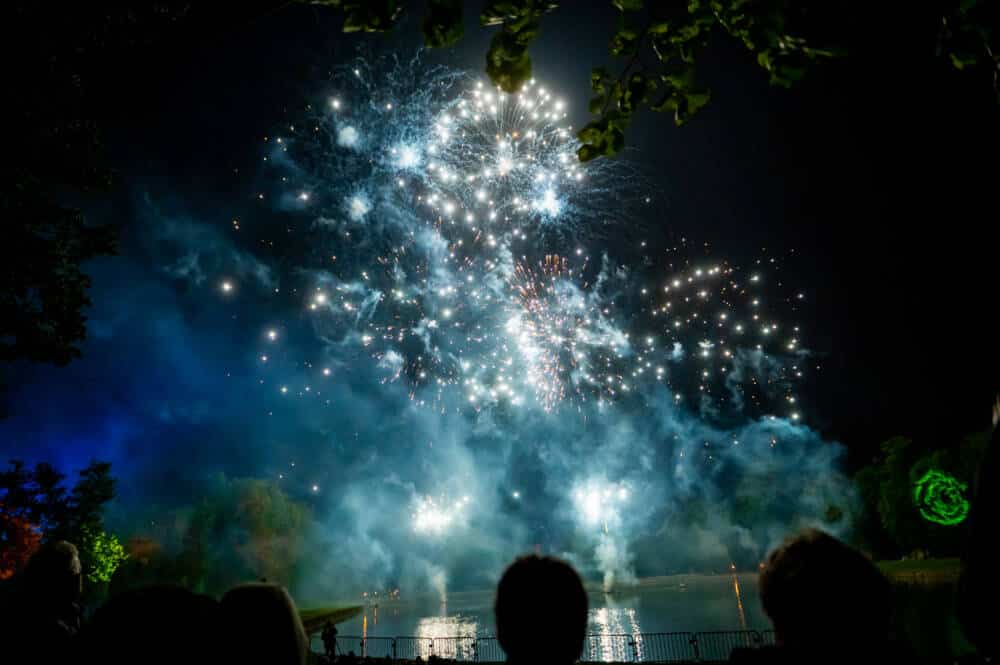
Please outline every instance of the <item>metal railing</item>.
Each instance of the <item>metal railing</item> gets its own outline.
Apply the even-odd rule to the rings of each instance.
[[[586,636],[580,662],[611,662],[680,663],[684,662],[715,663],[726,662],[734,648],[756,648],[774,643],[773,631],[742,630],[738,631],[716,631],[618,634],[591,634]],[[495,637],[448,637],[426,638],[407,636],[386,637],[337,636],[338,656],[352,652],[359,657],[399,660],[427,659],[431,656],[461,662],[503,662],[507,658]]]

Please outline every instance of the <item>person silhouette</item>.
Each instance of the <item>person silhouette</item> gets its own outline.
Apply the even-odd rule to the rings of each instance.
[[[309,639],[293,599],[283,587],[275,584],[247,583],[235,587],[226,592],[220,600],[221,612],[225,634],[239,637],[232,645],[229,655],[231,661],[245,665],[305,665],[310,661]]]
[[[10,591],[3,600],[3,606],[0,610],[0,659],[4,662],[57,662],[68,654],[70,646],[80,629],[82,616],[80,601],[82,590],[82,570],[77,548],[71,542],[55,541],[43,545],[29,560],[23,573],[12,581]]]
[[[204,665],[227,662],[228,646],[240,642],[242,635],[237,632],[227,632],[221,624],[221,611],[218,601],[209,596],[195,593],[178,585],[157,584],[120,592],[113,596],[97,610],[81,632],[78,653],[68,662],[122,665],[141,662],[145,665]],[[219,639],[220,634],[225,636],[224,641]]]
[[[773,624],[776,644],[784,652],[803,662],[849,662],[861,653],[867,657],[888,658],[895,647],[890,647],[892,608],[890,584],[878,568],[863,554],[839,540],[817,529],[805,529],[787,540],[770,554],[759,577],[759,588],[763,609]],[[830,639],[830,635],[840,635],[843,639]]]
[[[325,625],[322,631],[321,636],[327,658],[334,659],[336,655],[338,630],[333,622],[328,620]]]
[[[544,662],[550,665],[569,665],[577,661],[582,651],[587,626],[588,600],[580,577],[570,565],[556,558],[533,554],[517,558],[504,572],[497,588],[494,609],[498,642],[506,654],[508,663]]]

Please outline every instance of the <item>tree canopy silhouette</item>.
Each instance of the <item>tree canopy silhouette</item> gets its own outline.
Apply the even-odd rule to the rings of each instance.
[[[788,0],[609,0],[618,14],[618,23],[610,36],[608,53],[620,63],[616,69],[598,65],[592,69],[590,111],[596,118],[579,131],[581,161],[618,154],[625,146],[625,133],[635,112],[643,108],[670,114],[678,127],[692,118],[711,98],[710,90],[699,81],[698,66],[715,38],[732,39],[743,45],[765,72],[771,84],[788,88],[803,78],[816,63],[850,54],[859,33],[878,25],[881,18],[889,20],[878,40],[892,40],[892,28],[905,29],[916,21],[916,28],[928,32],[924,48],[937,54],[958,70],[973,71],[990,79],[1000,101],[1000,26],[997,4],[981,0],[939,0],[916,7],[889,8],[882,17],[868,5],[837,2],[799,3]],[[480,26],[499,28],[486,53],[486,72],[494,84],[506,92],[518,91],[533,73],[529,48],[545,25],[568,27],[572,19],[570,2],[561,12],[558,0],[488,0],[479,17]],[[385,32],[393,29],[409,4],[401,0],[304,0],[309,3],[343,11],[345,32]],[[462,0],[428,0],[421,28],[427,47],[446,48],[458,42],[465,32]]]

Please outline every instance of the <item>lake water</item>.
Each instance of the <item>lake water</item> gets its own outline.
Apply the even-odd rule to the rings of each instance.
[[[668,638],[643,638],[641,634],[712,631],[767,630],[770,625],[761,607],[755,574],[722,576],[675,576],[642,580],[640,586],[610,594],[597,591],[590,592],[589,633],[584,655],[586,660],[628,660],[626,650],[660,650],[673,647],[652,642]],[[397,641],[398,655],[429,656],[431,639],[435,640],[434,652],[468,659],[475,639],[495,635],[492,605],[494,592],[490,591],[450,593],[444,603],[440,598],[424,597],[385,602],[367,607],[362,615],[338,625],[341,649],[360,651],[359,637],[367,636],[365,649],[372,657],[391,650],[391,641],[376,638],[411,637],[417,639]],[[486,641],[479,644],[479,649],[498,648]],[[687,639],[682,639],[675,648],[687,648]],[[313,649],[322,650],[322,643],[314,641]]]
[[[685,635],[674,638],[654,633],[701,633],[712,631],[770,630],[770,624],[762,610],[755,574],[738,575],[674,576],[641,580],[640,586],[613,594],[590,591],[589,634],[582,660],[592,661],[675,660],[691,654],[691,647]],[[391,655],[394,637],[405,637],[395,643],[398,658],[425,657],[432,653],[464,660],[504,660],[495,640],[482,639],[494,635],[493,591],[450,593],[446,602],[428,596],[380,603],[378,607],[368,606],[362,615],[338,625],[341,650],[362,653],[361,636],[368,636],[363,649],[370,656]],[[905,637],[922,663],[936,665],[972,653],[972,647],[964,640],[953,613],[954,579],[898,581],[894,586],[896,613]],[[702,635],[699,639],[699,653],[705,659],[725,659],[738,635]],[[322,653],[323,646],[317,635],[312,648]],[[838,628],[831,627],[831,633],[838,634]]]

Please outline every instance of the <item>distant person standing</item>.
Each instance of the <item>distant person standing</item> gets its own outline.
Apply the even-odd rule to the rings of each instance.
[[[495,619],[498,642],[506,653],[508,664],[545,663],[549,665],[569,665],[576,662],[582,651],[587,626],[588,600],[580,577],[570,565],[558,559],[529,554],[517,559],[505,571],[498,585],[495,602]]]
[[[327,658],[332,660],[336,657],[338,631],[335,624],[331,621],[327,621],[322,631],[321,636]]]

